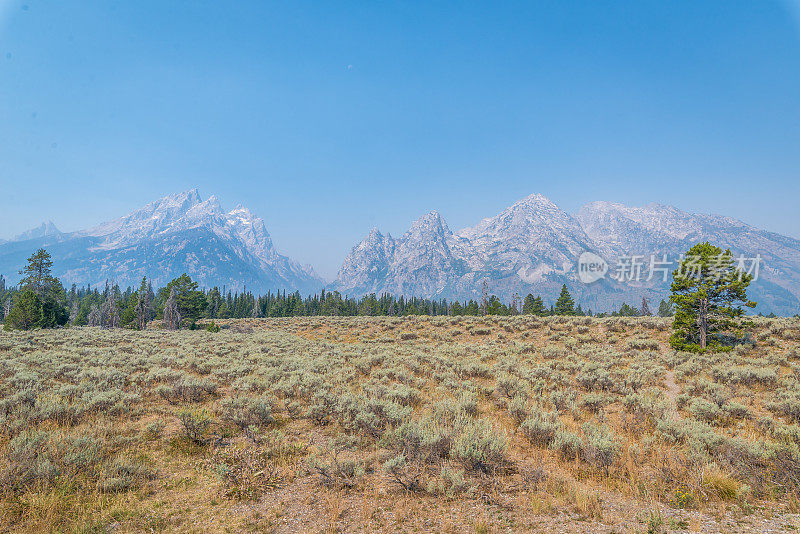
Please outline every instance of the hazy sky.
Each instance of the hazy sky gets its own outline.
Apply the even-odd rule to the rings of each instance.
[[[474,223],[533,192],[543,193],[569,212],[594,199],[639,205],[658,200],[691,211],[722,213],[777,232],[800,238],[800,30],[797,5],[782,2],[678,1],[372,2],[252,2],[189,1],[53,2],[0,0],[0,236],[9,237],[50,218],[66,232],[122,215],[163,195],[197,186],[203,198],[215,193],[229,210],[240,202],[264,218],[279,250],[331,277],[348,251],[373,225],[399,236],[418,215],[438,209],[454,230]]]

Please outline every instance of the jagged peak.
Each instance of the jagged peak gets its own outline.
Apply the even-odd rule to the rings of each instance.
[[[516,202],[516,204],[527,203],[542,203],[553,204],[553,202],[547,197],[539,193],[533,193]]]
[[[202,202],[197,188],[193,188],[191,189],[167,195],[153,202],[154,205],[178,205],[186,203],[193,205],[198,204]]]
[[[447,223],[438,211],[433,210],[420,217],[412,223],[409,232],[412,233],[415,231],[432,231],[438,233],[443,233],[447,234],[451,233]]]
[[[377,226],[372,227],[363,241],[367,241],[382,240],[384,237],[380,231]]]
[[[43,222],[38,226],[30,229],[12,238],[12,241],[18,241],[54,235],[61,235],[62,233],[51,220]]]

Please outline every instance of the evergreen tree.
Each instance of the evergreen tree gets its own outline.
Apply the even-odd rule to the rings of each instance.
[[[5,321],[5,329],[8,330],[12,329],[27,330],[37,327],[41,318],[41,301],[32,289],[26,288],[16,295],[11,309]]]
[[[671,303],[662,299],[660,302],[658,310],[658,317],[668,317],[672,316],[673,312]]]
[[[23,292],[16,298],[5,322],[5,327],[22,329],[39,328],[51,328],[65,325],[70,317],[66,308],[66,295],[60,281],[51,274],[52,261],[50,255],[44,249],[40,249],[28,258],[28,263],[20,272],[23,277],[20,283]]]
[[[611,316],[634,317],[641,315],[640,310],[623,302],[619,310],[611,313]]]
[[[562,287],[560,294],[554,306],[554,313],[557,315],[575,315],[574,305],[574,301],[565,284]]]
[[[640,312],[642,316],[651,316],[652,314],[649,307],[648,300],[647,298],[643,296],[641,305]]]
[[[160,292],[163,296],[167,295],[171,296],[174,289],[175,297],[175,303],[181,320],[188,320],[192,325],[200,318],[207,305],[207,300],[203,292],[198,290],[198,284],[191,279],[188,275],[184,273],[179,277],[169,282]],[[240,317],[244,317],[244,314],[252,311],[252,307],[248,307],[245,312],[242,310]],[[240,307],[245,305],[244,300],[240,298]]]
[[[530,315],[542,316],[547,315],[547,310],[543,303],[541,296],[534,297],[532,294],[528,294],[524,299],[523,308],[523,314]]]
[[[149,319],[150,309],[150,287],[147,282],[147,278],[143,277],[138,291],[135,309],[135,327],[140,330],[145,329]]]
[[[671,346],[677,350],[700,352],[711,350],[729,350],[730,346],[725,339],[736,326],[735,318],[740,317],[743,313],[741,306],[754,307],[757,303],[747,300],[746,289],[753,277],[735,268],[730,250],[725,251],[707,242],[696,245],[689,250],[677,269],[673,273],[671,302],[675,304],[675,314],[673,322],[673,333],[670,339]]]
[[[38,249],[33,255],[28,258],[27,265],[18,273],[23,275],[20,285],[34,292],[39,299],[43,299],[48,294],[52,291],[57,282],[52,276],[51,272],[52,264],[52,260],[50,254],[44,249]]]
[[[529,292],[523,300],[522,310],[522,314],[526,315],[530,315],[532,314],[531,310],[533,306],[534,296]]]

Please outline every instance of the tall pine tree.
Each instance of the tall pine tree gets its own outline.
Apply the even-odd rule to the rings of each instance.
[[[730,350],[730,344],[726,339],[735,331],[736,323],[734,319],[744,314],[741,305],[754,308],[757,303],[747,300],[746,291],[753,277],[735,268],[731,252],[705,242],[692,247],[673,274],[671,302],[676,306],[673,324],[673,333],[670,339],[671,346],[677,350],[700,352],[711,350]]]

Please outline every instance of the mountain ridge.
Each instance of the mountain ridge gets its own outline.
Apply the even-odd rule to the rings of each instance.
[[[496,215],[455,232],[438,232],[428,240],[412,241],[405,237],[430,213],[415,221],[403,238],[381,244],[379,254],[374,242],[365,237],[346,257],[336,279],[329,287],[349,295],[389,292],[421,297],[480,298],[483,281],[487,282],[490,292],[506,300],[532,292],[553,298],[564,283],[585,307],[613,309],[624,301],[637,305],[643,296],[651,300],[668,297],[668,284],[648,281],[621,283],[609,277],[594,284],[581,284],[577,278],[576,263],[582,252],[594,252],[611,264],[627,255],[667,254],[676,259],[696,242],[707,240],[741,254],[759,254],[766,264],[760,280],[753,283],[752,291],[763,303],[761,309],[793,314],[800,311],[800,240],[756,228],[736,219],[722,215],[689,213],[668,205],[652,203],[639,207],[601,201],[586,203],[576,214],[569,214],[543,195],[534,193],[516,202]],[[434,255],[430,261],[420,261],[431,248],[447,252],[445,263]],[[438,228],[448,228],[446,221],[435,211]],[[376,227],[369,235],[382,235]]]
[[[287,290],[318,291],[326,284],[311,269],[302,266],[277,251],[262,219],[240,205],[226,213],[215,195],[202,200],[196,188],[165,196],[123,216],[86,229],[67,234],[33,230],[21,235],[25,238],[0,243],[0,272],[7,272],[13,278],[24,262],[22,243],[27,253],[40,246],[47,246],[54,259],[54,273],[68,283],[102,283],[107,279],[123,285],[136,285],[143,275],[161,284],[186,271],[204,286],[225,285],[234,289],[272,290],[283,289]]]
[[[676,258],[697,242],[708,240],[737,254],[759,255],[764,262],[760,277],[750,289],[761,310],[789,314],[800,312],[800,240],[758,228],[724,215],[687,213],[675,207],[654,202],[640,207],[605,201],[588,202],[572,215],[543,195],[534,192],[495,214],[454,232],[439,211],[431,211],[415,219],[406,232],[396,238],[374,227],[348,252],[333,282],[325,283],[309,265],[302,265],[279,253],[263,220],[241,204],[227,212],[214,194],[203,200],[196,188],[162,197],[121,217],[79,231],[63,233],[50,221],[0,243],[0,269],[11,281],[34,249],[44,245],[53,254],[55,274],[68,283],[103,283],[106,279],[133,286],[145,275],[162,284],[186,271],[205,287],[225,285],[233,289],[272,290],[279,289],[313,294],[324,287],[351,296],[386,293],[431,298],[480,299],[483,282],[487,282],[490,292],[506,300],[532,292],[552,300],[564,283],[585,308],[609,310],[624,302],[636,304],[644,297],[653,300],[667,297],[669,284],[651,280],[624,282],[613,279],[613,265],[630,255],[666,255]],[[608,277],[592,284],[580,284],[576,262],[582,252],[593,252],[608,261],[610,270]]]

